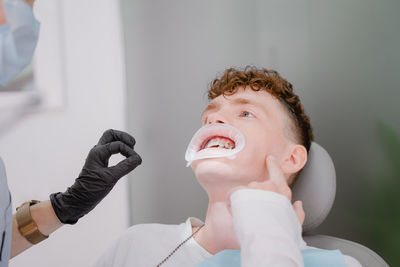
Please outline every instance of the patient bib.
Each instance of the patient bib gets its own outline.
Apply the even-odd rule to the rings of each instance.
[[[346,263],[342,254],[339,250],[333,250],[311,249],[307,249],[301,251],[305,267],[318,267],[322,266],[327,267],[346,267]],[[240,267],[241,263],[240,250],[223,250],[210,258],[204,261],[195,267]]]

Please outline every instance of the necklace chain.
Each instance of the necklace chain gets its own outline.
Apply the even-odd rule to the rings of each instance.
[[[158,267],[165,263],[174,253],[178,250],[189,240],[204,227],[204,224],[203,224],[187,238],[178,245],[171,253],[160,262],[157,266]]]

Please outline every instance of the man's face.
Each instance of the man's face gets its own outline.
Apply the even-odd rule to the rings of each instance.
[[[267,179],[266,157],[273,154],[278,160],[282,157],[287,145],[289,142],[285,134],[289,118],[282,104],[275,98],[265,91],[260,91],[256,92],[248,88],[246,89],[240,88],[235,94],[227,96],[222,95],[212,100],[202,114],[202,125],[217,123],[224,123],[235,127],[244,135],[246,143],[245,147],[237,154],[235,159],[221,158],[204,159],[195,161],[191,165],[194,172],[200,183],[207,182],[213,182],[206,179],[221,179],[220,182],[226,184],[227,181],[234,186],[237,185],[246,185],[252,181],[259,181]]]

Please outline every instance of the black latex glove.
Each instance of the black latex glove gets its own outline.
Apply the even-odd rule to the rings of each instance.
[[[63,193],[59,192],[50,195],[50,199],[54,210],[60,221],[65,224],[74,224],[83,216],[92,210],[111,190],[120,178],[127,174],[141,164],[142,160],[140,156],[134,151],[135,139],[127,133],[115,130],[106,130],[96,146],[91,149],[81,172],[74,184]],[[114,166],[108,167],[109,160],[112,155],[120,153],[127,158]]]

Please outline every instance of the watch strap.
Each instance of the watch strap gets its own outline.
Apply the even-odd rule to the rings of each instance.
[[[30,206],[40,203],[40,201],[34,200],[26,202],[25,202],[20,206],[17,208],[16,219],[18,227],[18,229],[21,235],[25,237],[31,244],[36,244],[48,238],[48,236],[40,232],[36,223],[32,218],[30,211]]]

